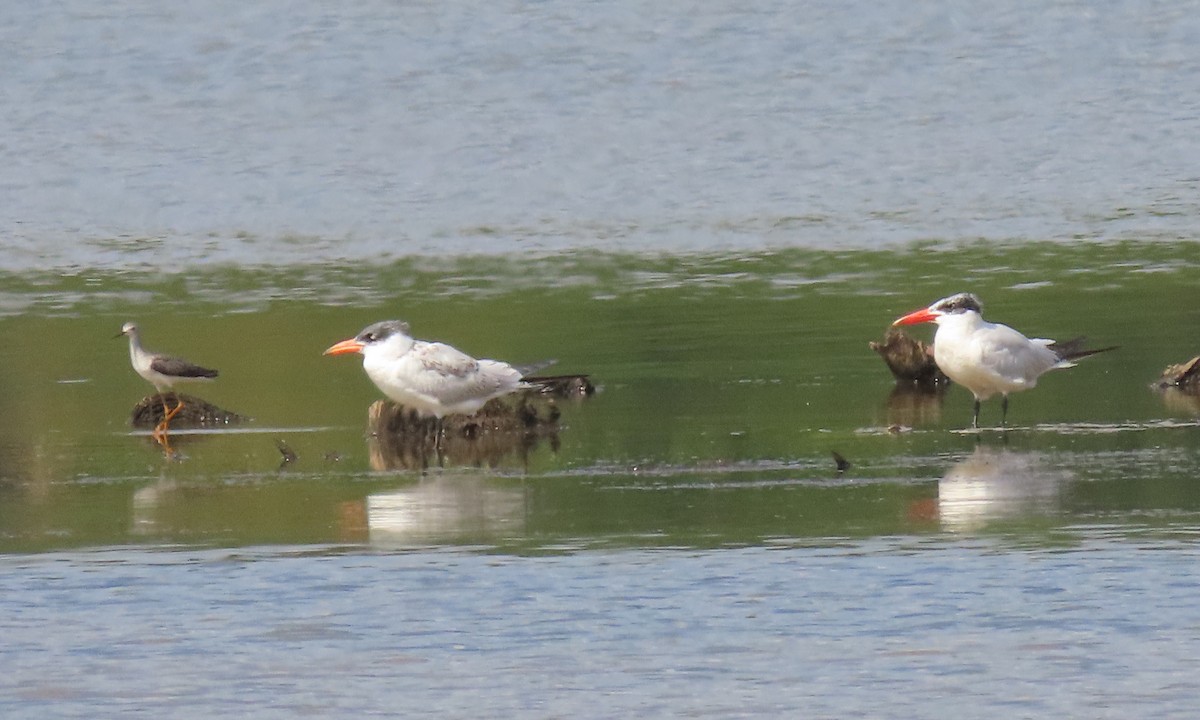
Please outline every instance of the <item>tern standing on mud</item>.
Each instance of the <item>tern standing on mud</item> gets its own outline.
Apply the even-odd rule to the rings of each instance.
[[[1117,346],[1091,350],[1082,350],[1083,337],[1060,344],[1048,339],[1030,339],[1007,325],[988,322],[981,317],[982,306],[977,297],[969,293],[961,293],[939,300],[928,307],[903,316],[893,322],[893,326],[930,322],[937,324],[933,347],[934,359],[940,369],[953,381],[971,390],[975,397],[972,427],[977,428],[981,402],[997,394],[1002,396],[1002,427],[1006,424],[1009,394],[1035,387],[1040,376],[1050,370],[1074,367],[1073,360],[1113,349]]]
[[[324,351],[326,355],[363,354],[363,367],[369,378],[390,399],[421,414],[441,419],[450,414],[473,414],[491,399],[534,386],[523,380],[523,372],[514,366],[495,360],[474,358],[446,344],[416,340],[409,335],[409,326],[402,321],[391,320],[375,323],[365,328],[355,337],[335,344]]]

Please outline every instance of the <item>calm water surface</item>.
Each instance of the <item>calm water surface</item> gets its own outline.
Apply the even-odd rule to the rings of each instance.
[[[1200,23],[1194,2],[998,3],[982,14],[944,3],[854,2],[823,9],[780,2],[657,7],[580,3],[361,3],[349,10],[311,2],[253,4],[216,0],[182,8],[137,2],[25,4],[0,18],[0,58],[6,68],[0,170],[9,264],[19,267],[144,266],[157,269],[198,262],[264,263],[470,252],[528,252],[600,247],[641,251],[739,249],[799,243],[829,247],[897,245],[920,239],[1193,237],[1200,163]]]
[[[1197,704],[1200,400],[1148,388],[1162,368],[1197,354],[1200,8],[1194,3],[992,5],[983,13],[934,4],[640,6],[578,3],[430,4],[199,3],[184,7],[66,2],[15,6],[0,19],[5,101],[0,117],[0,555],[0,713],[5,717],[423,716],[462,717],[1191,717]],[[432,458],[371,435],[367,409],[379,396],[354,359],[321,357],[322,349],[387,316],[410,320],[417,335],[516,363],[555,358],[557,371],[591,373],[597,394],[555,403],[562,416],[551,432],[494,443],[458,443]],[[868,345],[900,314],[964,288],[981,294],[991,317],[1037,335],[1122,345],[1013,398],[1010,432],[967,433],[971,397],[960,387],[934,397],[900,392]],[[147,344],[222,370],[198,395],[252,419],[239,427],[173,436],[174,458],[129,425],[130,408],[148,392],[114,335],[126,319],[141,322]]]
[[[138,553],[119,550],[6,559],[2,579],[7,673],[0,682],[7,716],[122,714],[135,711],[189,716],[231,713],[254,717],[377,715],[510,716],[774,716],[797,713],[818,717],[1055,716],[1186,716],[1195,691],[1194,636],[1180,630],[1195,627],[1196,547],[1185,539],[1110,537],[1093,527],[1090,539],[1071,549],[1023,548],[990,541],[948,542],[887,538],[819,547],[655,552],[643,550],[530,557],[453,552],[367,553],[326,548]],[[49,629],[31,637],[29,625]]]

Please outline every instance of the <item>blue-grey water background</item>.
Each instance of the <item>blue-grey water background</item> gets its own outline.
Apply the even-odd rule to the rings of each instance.
[[[276,263],[297,259],[377,261],[380,256],[595,248],[669,251],[792,244],[871,247],[922,239],[1190,237],[1196,212],[1198,24],[1190,2],[1002,3],[982,10],[945,3],[618,5],[574,2],[474,4],[365,2],[353,5],[212,2],[180,6],[138,2],[26,4],[0,18],[5,71],[0,172],[5,195],[1,216],[14,250],[5,262],[20,268],[145,264],[166,269],[191,262]]]
[[[1200,615],[1196,608],[1200,402],[1147,389],[1160,367],[1195,355],[1200,179],[1200,7],[1195,3],[643,3],[87,3],[17,3],[0,14],[0,552],[0,713],[5,717],[349,717],[1191,717],[1199,697]],[[592,372],[602,391],[563,408],[562,434],[519,452],[415,472],[381,458],[362,428],[374,391],[354,362],[319,357],[322,348],[385,316],[406,317],[419,334],[513,361],[556,357],[564,370]],[[992,316],[1037,334],[1084,334],[1122,347],[1013,399],[1012,434],[963,435],[970,400],[956,387],[942,400],[893,395],[885,368],[865,347],[899,314],[961,288],[979,290]],[[130,317],[142,322],[149,342],[223,369],[205,396],[256,418],[234,432],[180,437],[177,461],[126,426],[130,406],[146,392],[112,334]],[[834,472],[833,450],[851,458],[849,472]],[[279,438],[300,456],[280,467]]]

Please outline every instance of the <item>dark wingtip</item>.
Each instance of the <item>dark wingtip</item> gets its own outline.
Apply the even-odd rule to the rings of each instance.
[[[1061,360],[1072,361],[1093,355],[1118,349],[1122,346],[1116,345],[1092,349],[1082,347],[1087,340],[1086,336],[1081,336],[1062,342],[1056,342],[1049,345],[1050,349],[1056,353]]]

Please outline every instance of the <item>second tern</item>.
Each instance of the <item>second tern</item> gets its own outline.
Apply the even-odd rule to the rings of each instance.
[[[937,324],[933,347],[934,359],[938,366],[952,381],[969,389],[974,395],[973,427],[977,429],[981,402],[997,394],[1002,396],[1002,427],[1006,422],[1009,394],[1035,387],[1040,376],[1050,370],[1074,367],[1074,360],[1116,348],[1082,349],[1083,337],[1063,343],[1041,338],[1031,339],[1009,326],[985,321],[982,317],[982,304],[974,294],[960,293],[939,300],[928,307],[904,315],[893,322],[894,326],[930,322]]]

